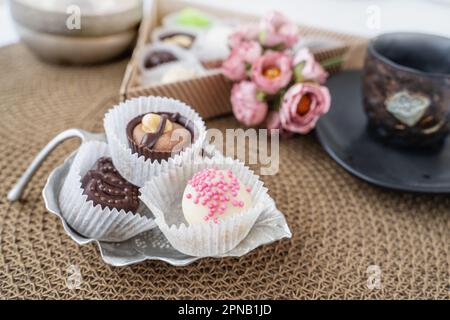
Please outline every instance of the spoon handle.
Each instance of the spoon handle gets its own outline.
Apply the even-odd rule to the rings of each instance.
[[[8,193],[7,195],[7,199],[12,202],[19,200],[26,186],[34,174],[48,155],[61,143],[66,140],[72,138],[76,137],[80,138],[82,142],[92,139],[96,139],[96,134],[93,134],[80,129],[69,129],[60,133],[56,136],[39,152],[25,171]]]

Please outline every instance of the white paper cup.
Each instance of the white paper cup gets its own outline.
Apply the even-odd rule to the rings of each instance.
[[[197,112],[183,102],[170,98],[149,96],[136,98],[123,102],[109,110],[104,117],[104,126],[112,159],[115,167],[126,180],[141,188],[150,179],[185,163],[195,155],[200,153],[206,137],[206,129],[205,124]],[[194,124],[195,130],[193,143],[187,148],[166,160],[152,160],[133,152],[130,147],[126,134],[126,128],[129,121],[140,115],[145,114],[151,112],[165,112],[178,113],[186,118]]]
[[[201,257],[210,256],[219,256],[235,248],[248,234],[257,219],[267,205],[267,190],[257,176],[239,161],[223,157],[215,157],[211,159],[205,158],[186,163],[182,167],[178,167],[151,180],[141,190],[140,198],[145,203],[155,216],[155,222],[173,247],[179,251],[188,255]],[[217,224],[212,221],[189,226],[184,217],[181,206],[183,193],[188,180],[197,172],[210,167],[215,167],[219,169],[231,169],[235,175],[244,185],[251,186],[251,193],[253,201],[252,207],[239,213],[221,218]]]
[[[124,241],[140,233],[156,227],[153,217],[146,207],[142,205],[139,208],[138,213],[127,212],[113,208],[107,208],[102,209],[101,205],[94,206],[92,200],[87,201],[87,195],[83,195],[83,190],[81,186],[81,179],[92,167],[99,158],[105,156],[110,156],[107,143],[93,141],[84,143],[81,145],[73,162],[62,188],[59,197],[59,202],[62,214],[64,218],[70,226],[82,235],[89,238],[104,241],[117,242]]]

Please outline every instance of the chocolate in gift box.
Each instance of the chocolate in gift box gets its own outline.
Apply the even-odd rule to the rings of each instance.
[[[191,105],[205,119],[227,114],[231,112],[230,93],[232,83],[223,76],[219,68],[211,69],[205,74],[188,80],[184,80],[166,84],[140,85],[140,79],[139,64],[141,52],[146,45],[152,41],[151,36],[153,31],[160,27],[162,21],[175,12],[187,8],[199,9],[207,14],[232,23],[245,23],[257,21],[259,17],[197,4],[190,1],[176,0],[155,0],[145,16],[140,28],[137,43],[131,59],[127,67],[120,90],[121,101],[135,97],[144,96],[165,96],[177,99]],[[323,30],[300,25],[300,33],[304,40],[310,41],[309,45],[317,60],[320,61],[334,57],[340,57],[352,55],[353,59],[344,59],[343,67],[356,62],[359,66],[363,56],[357,51],[364,51],[367,40],[363,38]],[[330,74],[339,70],[341,66],[335,66],[326,69]],[[216,66],[221,66],[215,60],[205,64]]]

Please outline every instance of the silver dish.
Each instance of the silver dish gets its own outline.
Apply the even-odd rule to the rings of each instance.
[[[58,167],[52,171],[43,190],[43,196],[47,210],[59,217],[67,234],[78,244],[83,245],[93,242],[99,247],[101,256],[105,263],[115,266],[124,266],[141,262],[147,260],[160,260],[175,266],[185,266],[201,258],[184,255],[173,248],[160,231],[156,228],[138,235],[126,241],[115,243],[98,241],[94,239],[85,238],[70,227],[63,218],[60,210],[58,200],[59,192],[76,154],[76,150]],[[273,200],[269,198],[270,205],[260,216],[247,236],[236,248],[217,258],[226,257],[236,257],[244,255],[258,247],[285,238],[291,238],[291,232],[282,213],[277,209]],[[60,143],[68,138],[79,137],[84,142],[92,139],[105,141],[105,134],[94,134],[78,129],[70,129],[56,136],[38,155],[16,185],[8,194],[8,200],[14,201],[19,199],[28,181],[48,154]]]

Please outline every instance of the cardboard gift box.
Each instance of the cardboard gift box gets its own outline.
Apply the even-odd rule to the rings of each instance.
[[[154,0],[151,5],[140,26],[137,42],[130,61],[127,66],[120,90],[121,101],[135,97],[155,95],[172,97],[185,102],[195,108],[204,119],[210,118],[227,114],[231,112],[230,93],[232,83],[222,75],[220,69],[215,70],[207,75],[202,76],[192,79],[175,82],[167,84],[143,86],[139,83],[139,58],[142,50],[147,43],[151,42],[151,36],[153,29],[160,25],[162,18],[168,14],[187,7],[196,8],[221,18],[229,18],[245,22],[258,21],[259,17],[190,2],[189,0]],[[319,62],[334,57],[340,57],[342,62],[325,69],[332,74],[343,68],[359,67],[362,63],[362,59],[366,42],[365,38],[299,25],[301,36],[306,39],[312,44],[311,50]]]

